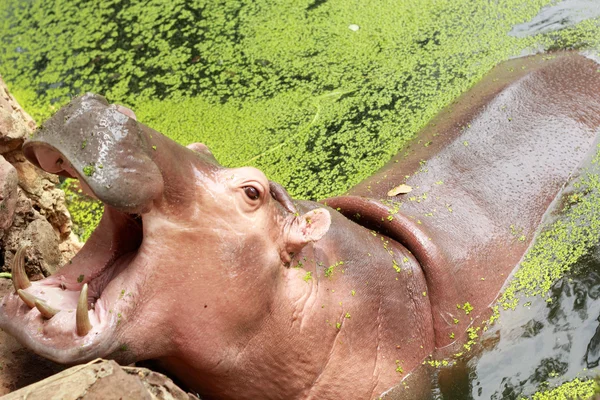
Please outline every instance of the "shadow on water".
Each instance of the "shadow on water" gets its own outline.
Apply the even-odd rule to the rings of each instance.
[[[434,380],[432,399],[456,400],[469,399],[518,399],[555,386],[578,377],[582,378],[599,375],[600,352],[600,245],[580,260],[569,275],[563,278],[552,287],[550,294],[551,302],[539,297],[522,299],[517,309],[501,312],[500,320],[483,335],[481,348],[469,360],[463,360],[452,367],[440,370]]]

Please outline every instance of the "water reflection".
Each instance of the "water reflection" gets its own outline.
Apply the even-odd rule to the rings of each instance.
[[[453,367],[439,372],[433,393],[434,399],[519,399],[523,396],[529,396],[538,391],[553,387],[577,377],[596,376],[600,370],[596,369],[600,363],[600,301],[596,301],[600,295],[600,246],[579,261],[570,275],[557,282],[551,290],[551,302],[538,298],[521,299],[521,305],[514,311],[501,312],[500,322],[483,336],[482,345],[477,354]]]
[[[556,4],[545,7],[530,21],[514,26],[509,34],[518,37],[523,37],[546,33],[559,30],[568,27],[573,26],[582,21],[593,18],[600,17],[600,2],[597,0],[565,0]]]

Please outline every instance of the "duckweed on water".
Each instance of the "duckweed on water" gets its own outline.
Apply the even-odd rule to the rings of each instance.
[[[577,203],[567,203],[561,214],[560,218],[538,236],[533,246],[528,252],[522,261],[521,266],[500,298],[498,302],[504,309],[513,309],[518,305],[520,296],[546,296],[553,284],[559,279],[584,255],[594,246],[597,245],[600,231],[600,150],[592,161],[591,167],[573,184],[574,191],[579,194]],[[492,319],[496,319],[499,312],[497,308]]]
[[[287,1],[276,4],[266,1],[107,0],[97,4],[79,0],[28,1],[6,0],[0,4],[0,70],[23,106],[41,121],[73,96],[90,90],[106,95],[110,101],[134,107],[140,120],[185,144],[198,140],[207,143],[220,161],[229,166],[254,165],[264,170],[269,177],[283,184],[295,197],[318,198],[339,194],[371,174],[385,162],[436,113],[483,76],[492,66],[543,39],[513,37],[506,34],[513,25],[530,20],[549,0],[507,0],[496,2],[464,0],[386,1],[371,2],[331,0],[315,5],[312,0]],[[589,24],[560,40],[566,46],[587,40],[599,31]],[[361,26],[357,32],[347,28],[350,24]]]
[[[96,200],[83,196],[76,180],[70,179],[66,179],[61,187],[65,192],[65,197],[69,205],[69,210],[73,224],[73,230],[84,242],[89,237],[100,221],[103,209],[103,204]]]
[[[577,378],[554,389],[534,394],[531,399],[534,400],[560,400],[583,399],[588,399],[593,397],[595,393],[596,382],[592,380],[582,381]]]

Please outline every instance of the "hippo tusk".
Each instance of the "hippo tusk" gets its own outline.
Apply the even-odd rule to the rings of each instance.
[[[35,306],[36,301],[39,300],[37,297],[21,289],[17,289],[17,293],[23,302],[30,308],[34,308]]]
[[[23,245],[16,252],[13,264],[12,270],[13,284],[17,293],[21,289],[26,289],[32,286],[29,280],[25,271],[25,253],[28,247],[27,245]]]
[[[78,301],[76,313],[76,324],[77,334],[80,336],[85,336],[93,328],[89,319],[87,302],[88,288],[87,283],[83,285]]]
[[[44,318],[49,319],[50,319],[60,311],[51,307],[43,301],[39,299],[35,301],[35,306]]]

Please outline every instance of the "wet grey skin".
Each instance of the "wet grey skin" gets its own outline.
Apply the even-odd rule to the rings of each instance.
[[[83,181],[95,196],[108,205],[124,212],[139,213],[152,202],[162,195],[164,188],[163,175],[154,161],[157,155],[158,145],[165,152],[163,136],[123,114],[124,108],[116,105],[111,105],[101,96],[87,94],[76,99],[61,109],[41,127],[36,131],[34,136],[25,144],[23,150],[27,158],[41,168],[49,172],[72,177],[84,177]],[[68,155],[68,160],[60,156],[64,154]],[[170,142],[167,146],[171,147],[175,144]]]
[[[595,153],[600,120],[600,76],[596,62],[570,52],[510,61],[500,66],[429,124],[393,161],[345,195],[319,203],[292,200],[284,189],[253,167],[227,168],[220,166],[204,144],[183,147],[136,121],[131,110],[108,104],[101,96],[87,94],[59,111],[23,146],[26,157],[44,170],[78,178],[84,190],[105,203],[105,212],[100,225],[77,256],[54,276],[33,283],[18,273],[17,292],[0,300],[0,326],[37,353],[60,362],[75,363],[98,357],[113,357],[122,362],[155,359],[190,388],[210,399],[290,398],[376,398],[386,391],[390,397],[406,390],[388,391],[412,373],[434,350],[460,348],[469,327],[481,325],[504,283],[519,263],[548,213],[560,203],[561,191]],[[389,190],[403,183],[414,189],[406,196],[387,196]]]

